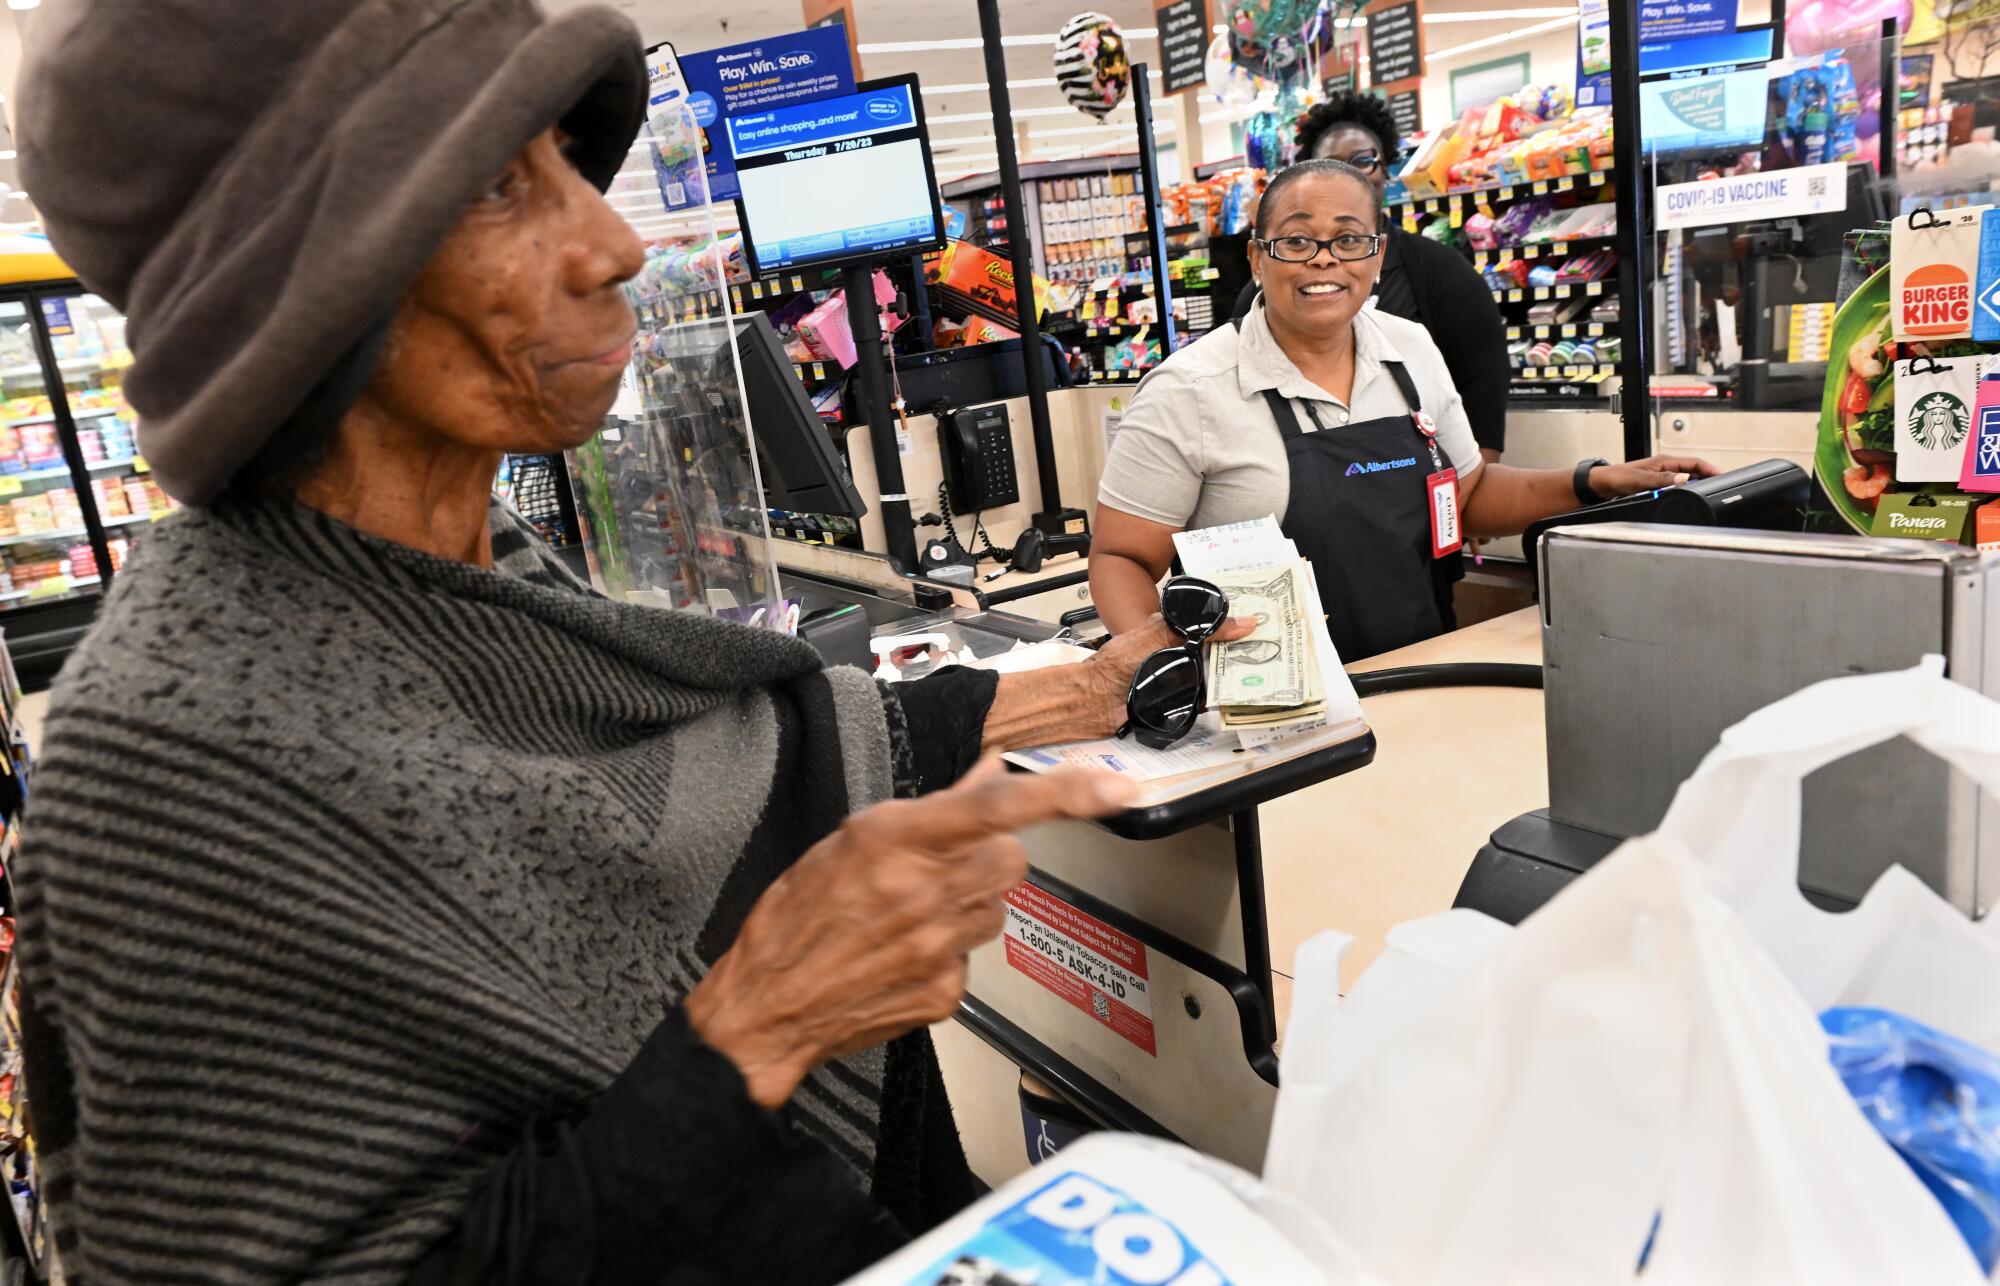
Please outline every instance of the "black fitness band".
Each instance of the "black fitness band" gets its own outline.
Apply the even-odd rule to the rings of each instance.
[[[1601,458],[1585,459],[1578,463],[1573,474],[1573,489],[1580,506],[1589,507],[1602,503],[1606,498],[1595,493],[1591,487],[1589,479],[1591,470],[1596,467],[1608,465],[1608,461]]]

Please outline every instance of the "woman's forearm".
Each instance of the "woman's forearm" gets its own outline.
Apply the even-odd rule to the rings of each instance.
[[[987,754],[1067,742],[1107,737],[1118,731],[1117,713],[1124,693],[1113,693],[1095,660],[1001,677],[985,722],[982,751]]]
[[[1090,581],[1093,603],[1103,624],[1112,634],[1123,634],[1144,625],[1159,609],[1158,578],[1139,562],[1123,555],[1098,549],[1092,553]]]
[[[1479,482],[1465,506],[1463,524],[1466,536],[1484,538],[1517,535],[1534,522],[1579,507],[1570,470],[1532,470],[1489,463],[1480,470]]]

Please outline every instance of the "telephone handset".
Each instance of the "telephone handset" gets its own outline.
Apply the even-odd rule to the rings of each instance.
[[[941,453],[952,510],[968,514],[1016,503],[1021,499],[1012,445],[1010,417],[1004,404],[947,411],[938,419]]]

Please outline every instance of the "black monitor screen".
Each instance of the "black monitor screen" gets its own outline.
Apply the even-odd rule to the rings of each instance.
[[[746,414],[757,450],[766,507],[802,513],[860,519],[868,510],[854,487],[827,427],[812,406],[767,315],[751,312],[737,318],[736,348],[741,361]]]
[[[737,205],[751,268],[761,274],[813,266],[869,262],[943,247],[939,202],[917,77],[903,76],[865,83],[856,93],[727,118],[727,133],[741,187]]]

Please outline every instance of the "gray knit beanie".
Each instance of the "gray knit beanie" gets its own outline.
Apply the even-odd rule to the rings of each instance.
[[[65,0],[36,24],[15,95],[21,172],[54,246],[89,288],[126,313],[134,360],[125,389],[141,419],[139,442],[165,491],[190,504],[212,500],[291,415],[332,366],[388,318],[450,229],[530,139],[559,122],[575,137],[578,168],[602,189],[613,179],[644,119],[647,79],[637,30],[610,8],[579,9],[552,19],[530,0]]]

